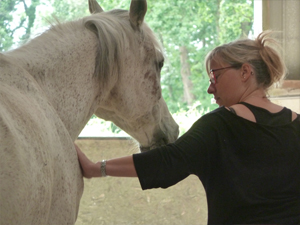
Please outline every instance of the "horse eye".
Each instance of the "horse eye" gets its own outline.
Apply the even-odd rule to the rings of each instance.
[[[163,59],[162,61],[159,62],[158,65],[160,69],[163,67],[164,63]]]

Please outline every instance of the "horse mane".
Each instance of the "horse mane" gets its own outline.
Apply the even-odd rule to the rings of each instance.
[[[152,45],[157,51],[162,52],[162,48],[151,29],[144,22],[140,30],[140,36],[141,37],[137,38],[138,33],[134,32],[129,21],[129,13],[127,10],[115,9],[110,11],[92,15],[83,19],[86,27],[94,32],[98,37],[99,41],[98,52],[96,60],[96,64],[95,75],[98,76],[101,74],[107,80],[106,76],[110,74],[114,75],[119,73],[122,69],[124,60],[122,60],[126,47],[125,45],[126,41],[129,41],[129,47],[134,50],[137,41],[143,42],[147,42],[146,45]]]
[[[34,47],[28,48],[26,44],[18,50],[22,52],[28,53],[34,49],[39,52],[49,50],[45,48],[45,43],[50,43],[58,40],[64,44],[68,42],[69,40],[67,35],[71,33],[78,32],[82,33],[85,28],[93,32],[97,35],[98,39],[95,62],[94,76],[100,79],[101,83],[105,84],[108,80],[113,78],[117,79],[117,77],[124,65],[124,56],[125,52],[128,47],[133,51],[138,51],[138,48],[136,48],[137,42],[143,42],[144,45],[155,47],[155,52],[163,52],[160,44],[157,40],[154,34],[147,24],[143,23],[139,33],[133,30],[129,21],[129,13],[127,10],[115,9],[110,11],[94,14],[77,20],[64,23],[61,23],[57,20],[47,31],[43,33],[37,38],[30,40],[28,43],[34,43]]]

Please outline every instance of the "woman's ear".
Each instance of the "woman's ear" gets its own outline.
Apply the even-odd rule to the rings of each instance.
[[[242,79],[243,81],[247,81],[253,74],[252,70],[253,70],[251,66],[247,63],[244,63],[241,68],[241,73]]]

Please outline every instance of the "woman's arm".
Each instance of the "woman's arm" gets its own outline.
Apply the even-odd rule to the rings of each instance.
[[[127,156],[125,157],[117,158],[109,160],[106,161],[106,173],[108,176],[127,177],[137,177],[137,175],[132,156]],[[100,162],[94,163],[86,157],[86,156],[80,149],[76,144],[74,144],[77,151],[79,161],[81,165],[83,176],[87,178],[97,177],[101,177],[101,169],[100,171],[101,164]]]

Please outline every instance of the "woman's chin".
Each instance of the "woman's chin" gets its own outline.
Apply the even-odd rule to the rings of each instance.
[[[223,106],[222,102],[221,102],[217,100],[216,101],[215,103],[219,105],[219,107],[222,107]]]

